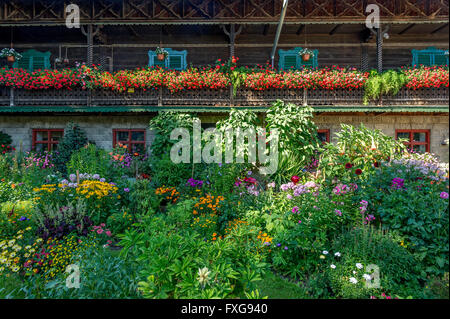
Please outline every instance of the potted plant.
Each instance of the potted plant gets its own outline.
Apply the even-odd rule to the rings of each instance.
[[[12,62],[19,61],[22,57],[23,56],[12,48],[5,48],[0,51],[0,57],[4,58],[5,57],[6,57],[8,62]]]
[[[168,51],[167,51],[163,48],[157,47],[155,51],[156,55],[157,55],[157,59],[161,61],[165,60],[169,54]]]
[[[311,57],[315,56],[314,55],[314,51],[307,48],[303,48],[299,53],[300,57],[301,56],[303,61],[309,61]]]

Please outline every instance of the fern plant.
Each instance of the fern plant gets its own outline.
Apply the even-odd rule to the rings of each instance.
[[[366,106],[369,101],[377,99],[382,95],[396,95],[399,91],[407,82],[407,78],[405,74],[401,72],[399,72],[391,70],[379,74],[373,70],[365,84],[365,88],[363,102]]]

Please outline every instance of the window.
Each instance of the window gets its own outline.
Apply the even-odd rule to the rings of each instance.
[[[328,129],[320,129],[317,131],[319,140],[322,144],[329,143],[330,141],[330,130]]]
[[[62,138],[64,134],[64,129],[33,129],[32,138],[32,149],[37,152],[50,151],[55,151],[59,142]]]
[[[430,152],[430,142],[429,137],[430,133],[429,130],[396,130],[396,139],[406,139],[405,145],[410,149],[416,152]]]
[[[441,50],[434,47],[428,47],[427,49],[421,50],[412,50],[412,65],[414,66],[425,65],[423,66],[442,65],[449,65],[449,51]]]
[[[19,68],[26,69],[31,72],[40,69],[50,69],[51,67],[50,60],[51,52],[41,52],[34,50],[29,50],[21,53],[23,58],[13,64],[13,68]]]
[[[162,61],[158,60],[155,51],[148,51],[149,58],[149,62],[148,67],[154,67],[159,66],[163,68],[174,70],[182,70],[186,69],[187,65],[186,58],[187,54],[187,50],[179,51],[173,50],[169,48],[164,48],[169,54],[166,59]]]
[[[120,143],[121,144],[126,145],[129,153],[133,153],[137,152],[137,153],[141,154],[145,153],[146,129],[135,129],[131,130],[123,129],[113,129],[113,147]]]
[[[296,69],[300,69],[306,67],[316,68],[318,65],[318,50],[312,50],[314,53],[308,61],[303,61],[303,60],[299,53],[302,49],[301,47],[297,47],[291,50],[285,50],[279,49],[279,69],[287,70]]]

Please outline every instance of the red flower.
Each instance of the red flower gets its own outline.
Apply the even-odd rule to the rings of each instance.
[[[362,170],[358,168],[358,169],[355,170],[355,174],[357,175],[361,175],[362,174]]]
[[[350,169],[354,166],[350,163],[346,163],[345,166],[346,169]]]
[[[375,161],[373,165],[374,165],[374,167],[378,168],[380,166],[379,162]]]
[[[291,177],[291,181],[295,184],[297,184],[299,182],[300,178],[297,176],[295,175]]]

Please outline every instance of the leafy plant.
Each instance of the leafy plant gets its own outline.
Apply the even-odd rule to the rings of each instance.
[[[382,95],[396,95],[399,91],[408,81],[407,77],[404,73],[391,70],[382,73],[381,75],[374,71],[370,75],[365,84],[363,103],[367,105],[370,100],[374,100],[378,98]]]
[[[85,132],[80,128],[78,124],[72,123],[68,123],[64,131],[64,135],[62,139],[58,145],[58,150],[54,158],[54,164],[57,169],[64,174],[67,170],[66,165],[73,153],[78,150],[85,146],[88,142]]]

